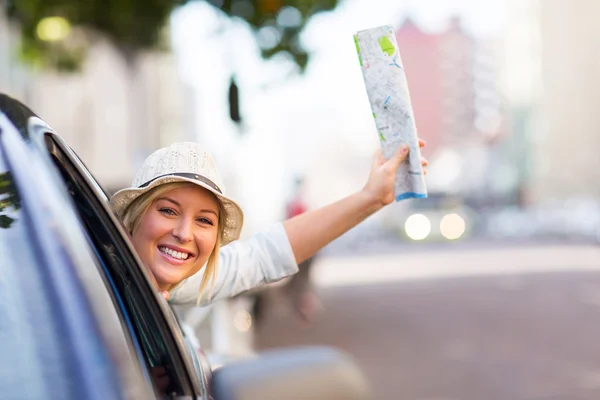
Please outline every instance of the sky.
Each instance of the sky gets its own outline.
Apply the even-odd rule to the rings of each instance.
[[[466,29],[479,36],[497,36],[502,30],[505,16],[504,1],[482,0],[343,0],[334,11],[315,16],[303,31],[302,42],[313,56],[304,76],[296,75],[286,60],[262,60],[250,30],[242,23],[223,18],[210,6],[202,2],[189,3],[174,14],[172,22],[173,45],[183,81],[193,89],[197,101],[190,106],[195,117],[198,140],[214,152],[219,166],[226,179],[228,193],[240,201],[246,212],[246,225],[251,232],[283,217],[283,206],[290,193],[294,176],[303,175],[307,181],[306,196],[311,206],[320,206],[360,189],[367,179],[371,156],[379,145],[352,38],[354,31],[382,25],[398,27],[406,16],[410,16],[424,29],[434,31],[443,29],[450,15],[461,15]],[[241,134],[230,121],[227,112],[227,88],[231,74],[236,75],[242,93],[241,104],[246,123]]]

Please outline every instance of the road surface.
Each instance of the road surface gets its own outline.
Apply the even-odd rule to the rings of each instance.
[[[306,344],[327,344],[346,350],[360,363],[377,399],[441,400],[572,400],[600,398],[600,249],[592,246],[541,246],[459,248],[406,253],[402,255],[335,257],[321,259],[314,272],[325,311],[311,328],[300,328],[281,306],[272,308],[255,332],[255,343],[259,349]]]

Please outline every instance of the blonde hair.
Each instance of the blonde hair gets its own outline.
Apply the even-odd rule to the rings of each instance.
[[[178,188],[190,185],[189,183],[181,182],[173,182],[160,185],[145,193],[134,200],[126,209],[123,215],[122,222],[131,236],[139,227],[142,218],[147,212],[154,201],[155,200],[166,193]],[[221,203],[217,197],[217,202],[219,206],[219,213],[217,226],[218,228],[218,233],[214,248],[208,258],[201,283],[199,289],[197,304],[199,304],[203,297],[208,286],[210,285],[210,295],[212,295],[217,274],[217,267],[222,238],[224,223],[224,209]]]

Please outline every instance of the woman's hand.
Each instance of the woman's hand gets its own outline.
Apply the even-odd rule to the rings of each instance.
[[[394,155],[388,160],[385,159],[380,148],[376,153],[373,158],[370,174],[366,185],[363,190],[376,202],[382,206],[390,204],[394,199],[394,183],[396,171],[398,167],[406,158],[409,152],[409,146],[405,145],[400,147]],[[427,166],[428,162],[425,158],[421,157],[421,163],[423,167]],[[419,138],[419,147],[423,147],[427,144]],[[427,169],[424,167],[424,173],[427,174]]]
[[[298,264],[313,256],[317,251],[360,223],[366,218],[394,200],[394,183],[396,171],[399,165],[408,156],[408,149],[400,148],[396,154],[389,160],[385,160],[380,150],[374,157],[370,174],[367,183],[363,189],[336,202],[323,207],[311,210],[285,221],[284,228]],[[425,146],[425,141],[419,140],[419,147]],[[423,158],[421,162],[423,166],[427,166],[427,161]]]

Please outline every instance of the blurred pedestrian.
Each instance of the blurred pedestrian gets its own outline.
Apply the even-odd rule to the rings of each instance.
[[[299,272],[293,276],[289,282],[283,289],[291,304],[294,312],[300,324],[305,325],[309,325],[314,319],[317,313],[322,307],[311,278],[312,265],[313,267],[316,255],[315,254],[299,264]],[[309,210],[304,196],[305,184],[304,179],[300,177],[296,179],[292,196],[286,207],[286,220],[302,214]]]

